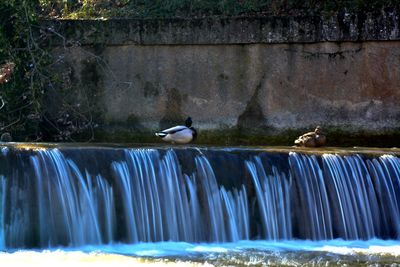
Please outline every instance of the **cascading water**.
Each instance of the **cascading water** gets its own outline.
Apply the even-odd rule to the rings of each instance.
[[[267,175],[260,158],[255,156],[251,161],[247,161],[246,164],[251,174],[255,186],[258,204],[260,210],[263,229],[265,233],[263,238],[270,240],[287,239],[292,239],[291,214],[290,191],[290,182],[287,178],[284,173],[279,174],[277,169],[273,167],[271,175]]]
[[[248,213],[245,192],[234,190],[233,194],[218,186],[213,171],[206,158],[200,155],[196,157],[197,174],[188,175],[182,173],[176,154],[172,151],[167,151],[161,160],[158,151],[152,149],[148,150],[125,150],[126,161],[121,162],[113,162],[112,167],[122,194],[122,204],[125,217],[125,224],[127,231],[127,242],[178,241],[196,242],[203,241],[236,241],[248,237]],[[207,206],[202,209],[199,197],[199,190],[205,191],[204,200]],[[198,185],[197,180],[202,180]],[[235,209],[236,205],[240,209]]]
[[[6,180],[4,176],[0,176],[0,249],[5,248],[5,244],[4,229],[5,228],[4,221],[5,220],[4,215],[5,206],[6,198],[6,192],[5,194],[6,186]]]
[[[350,240],[378,238],[389,239],[400,239],[400,159],[394,155],[371,156],[325,154],[321,156],[295,153],[276,153],[257,150],[180,149],[54,148],[25,150],[16,148],[11,148],[0,156],[0,248],[47,247],[65,246],[76,247],[86,245],[167,241],[204,242],[233,242],[252,239],[265,240],[295,240],[299,239],[326,240],[341,238]]]

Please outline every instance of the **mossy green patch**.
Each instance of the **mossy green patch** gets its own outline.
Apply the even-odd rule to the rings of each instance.
[[[254,131],[251,133],[244,133],[241,129],[233,128],[234,129],[214,130],[198,130],[199,135],[194,144],[203,145],[232,146],[293,146],[296,138],[307,130],[290,129],[279,131]],[[399,147],[400,141],[400,130],[383,132],[379,133],[375,132],[353,132],[341,130],[334,128],[330,129],[326,129],[328,147],[383,147]],[[156,136],[153,131],[147,129],[135,130],[128,130],[124,128],[111,127],[109,128],[96,129],[94,132],[94,142],[131,143],[164,143],[161,139]],[[76,141],[85,141],[84,135],[75,137]]]

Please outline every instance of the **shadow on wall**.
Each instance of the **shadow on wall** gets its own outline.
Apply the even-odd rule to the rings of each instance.
[[[256,130],[264,130],[267,128],[266,121],[266,117],[262,109],[262,106],[259,101],[260,99],[260,93],[262,85],[262,81],[260,81],[255,90],[253,95],[249,101],[243,113],[238,117],[237,126],[238,130],[247,130],[251,129]],[[263,76],[262,80],[265,78]]]
[[[168,128],[172,126],[173,125],[182,125],[187,116],[183,115],[181,110],[182,102],[182,98],[180,93],[176,88],[172,88],[167,90],[167,96],[166,107],[164,112],[164,116],[162,118],[159,123],[159,128],[162,129]]]

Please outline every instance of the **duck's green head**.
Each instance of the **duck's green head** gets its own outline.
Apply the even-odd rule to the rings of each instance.
[[[189,126],[190,128],[192,124],[192,120],[191,117],[188,117],[185,121],[185,126],[189,128]]]

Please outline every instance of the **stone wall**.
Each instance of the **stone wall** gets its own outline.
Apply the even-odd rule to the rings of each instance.
[[[55,55],[60,59],[55,68],[55,72],[68,73],[67,85],[74,89],[68,101],[78,109],[93,109],[93,119],[98,125],[95,136],[97,141],[136,142],[157,142],[151,132],[182,122],[188,115],[193,118],[195,127],[200,130],[198,143],[239,144],[291,144],[296,135],[320,125],[330,134],[330,145],[369,145],[394,146],[400,131],[400,45],[398,27],[399,20],[397,14],[384,14],[380,17],[343,15],[330,18],[311,17],[297,18],[255,18],[188,20],[135,20],[42,22],[67,38],[51,38]],[[49,95],[48,113],[55,114],[60,105],[60,93],[52,91]]]
[[[84,45],[100,44],[105,45],[181,45],[204,44],[247,44],[268,43],[272,44],[281,43],[307,43],[331,41],[335,42],[354,41],[398,40],[400,36],[399,28],[400,22],[399,14],[395,12],[376,14],[351,14],[343,12],[336,16],[326,17],[317,16],[277,17],[272,16],[260,17],[216,18],[190,19],[142,19],[79,20],[44,21],[41,23],[49,28],[55,29],[63,34],[68,40],[77,40]],[[62,39],[57,36],[53,40],[54,44],[61,44]]]

